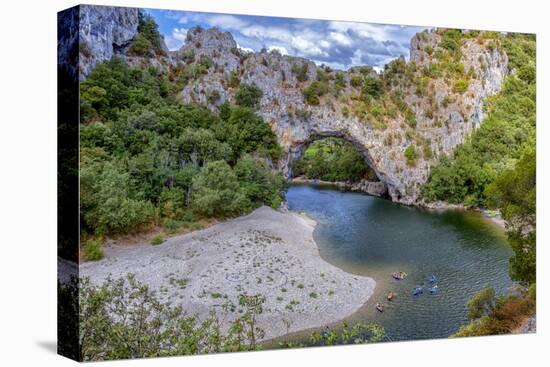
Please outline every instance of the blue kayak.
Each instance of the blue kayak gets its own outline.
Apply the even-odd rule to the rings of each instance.
[[[428,282],[432,284],[436,282],[437,279],[436,279],[435,275],[431,275],[428,279]]]
[[[413,289],[413,295],[416,296],[417,296],[423,293],[423,288],[421,287],[417,287]]]
[[[437,293],[438,289],[438,286],[436,285],[432,287],[429,287],[428,289],[429,293],[433,294]]]

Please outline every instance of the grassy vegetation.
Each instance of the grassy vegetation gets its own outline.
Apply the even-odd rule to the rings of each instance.
[[[404,154],[407,164],[410,166],[414,166],[416,165],[417,155],[416,149],[414,145],[410,145],[405,149]]]
[[[84,254],[86,259],[92,261],[96,261],[102,259],[104,255],[102,249],[102,238],[98,236],[98,237],[95,238],[91,238],[86,241],[84,248]]]
[[[159,245],[163,243],[164,242],[164,238],[162,234],[157,234],[159,235],[155,235],[151,240],[151,244],[154,245]]]

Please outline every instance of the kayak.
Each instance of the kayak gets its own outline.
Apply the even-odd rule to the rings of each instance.
[[[421,287],[417,287],[413,289],[413,295],[416,296],[417,296],[423,293],[423,289]]]
[[[397,280],[401,280],[405,278],[408,275],[404,272],[400,271],[401,272],[396,272],[392,273],[392,277]]]
[[[379,304],[375,304],[377,305],[375,306],[377,310],[381,313],[384,311],[383,305]]]
[[[432,294],[437,293],[438,289],[438,286],[436,285],[432,287],[427,288],[429,289],[427,290]]]
[[[387,300],[390,301],[394,298],[395,294],[392,292],[390,292],[387,296]]]
[[[428,282],[433,284],[434,283],[435,283],[437,279],[436,279],[435,275],[432,275],[428,278]]]

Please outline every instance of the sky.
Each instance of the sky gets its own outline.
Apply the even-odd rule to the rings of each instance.
[[[276,49],[283,54],[307,58],[319,64],[324,64],[333,68],[344,70],[352,66],[367,65],[382,69],[386,63],[402,55],[408,59],[410,40],[415,33],[421,31],[421,27],[350,22],[270,17],[193,12],[151,9],[144,10],[153,17],[159,26],[159,31],[164,35],[166,44],[170,50],[177,50],[184,44],[187,30],[198,25],[204,28],[216,27],[222,31],[230,32],[240,48],[247,51],[259,51],[263,48],[270,50]]]

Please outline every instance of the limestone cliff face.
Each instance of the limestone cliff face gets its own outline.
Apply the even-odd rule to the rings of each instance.
[[[138,31],[138,24],[139,20],[137,8],[126,8],[102,6],[80,5],[79,42],[79,66],[81,78],[86,77],[89,73],[98,62],[109,60],[116,54],[122,54],[136,35]]]
[[[196,61],[204,54],[214,63],[206,75],[188,84],[181,93],[182,101],[203,103],[213,110],[226,100],[232,101],[237,87],[231,83],[232,76],[237,75],[242,83],[254,83],[262,89],[263,95],[258,112],[273,129],[285,151],[284,157],[279,163],[279,168],[289,178],[292,173],[292,164],[312,141],[321,136],[336,136],[344,138],[353,143],[386,186],[392,200],[407,204],[413,204],[417,202],[421,185],[427,180],[430,168],[443,155],[452,156],[454,149],[484,120],[483,103],[485,98],[497,92],[507,72],[507,55],[495,47],[488,47],[474,38],[465,40],[462,46],[462,65],[475,77],[469,80],[466,90],[460,93],[453,90],[454,84],[442,77],[430,78],[427,87],[430,92],[428,96],[420,96],[415,85],[398,85],[399,89],[416,118],[416,127],[410,128],[401,116],[386,119],[384,127],[376,126],[367,119],[358,117],[348,111],[353,108],[350,104],[357,92],[350,84],[350,79],[359,72],[357,67],[344,72],[346,86],[337,97],[329,95],[322,97],[318,106],[307,105],[303,96],[303,88],[315,80],[319,67],[310,61],[273,52],[244,53],[238,50],[230,34],[211,29],[205,30],[196,28],[189,31],[186,44],[174,56],[177,61],[192,54]],[[431,57],[425,49],[436,49],[441,37],[436,33],[424,32],[412,38],[409,63],[415,63],[414,77],[421,77],[423,70],[429,67]],[[407,164],[403,153],[408,146],[419,141],[428,146],[433,153],[432,157],[419,157],[414,165]],[[293,65],[307,64],[307,81],[300,82],[293,71]],[[334,77],[337,71],[329,71],[330,83],[334,83]],[[214,103],[209,97],[215,94],[220,96]],[[372,72],[371,76],[382,77]]]

